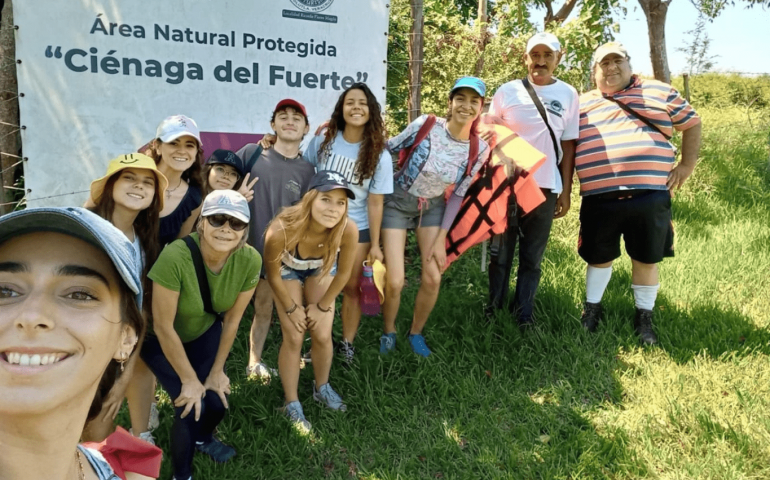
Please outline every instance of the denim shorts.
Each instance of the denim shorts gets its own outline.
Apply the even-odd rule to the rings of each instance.
[[[304,270],[300,270],[294,269],[282,263],[280,271],[282,280],[286,281],[289,280],[299,280],[303,285],[307,278],[314,276],[318,276],[321,274],[322,268],[316,268]],[[337,271],[337,261],[335,261],[328,275],[335,276]]]

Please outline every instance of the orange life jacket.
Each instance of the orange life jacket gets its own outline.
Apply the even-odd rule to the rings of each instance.
[[[446,237],[447,266],[467,250],[496,234],[503,233],[507,227],[509,196],[514,195],[520,208],[527,214],[543,202],[545,198],[533,176],[534,172],[543,164],[546,158],[544,154],[533,147],[506,127],[501,125],[491,125],[496,135],[496,142],[487,161],[474,177],[465,195],[458,213]]]

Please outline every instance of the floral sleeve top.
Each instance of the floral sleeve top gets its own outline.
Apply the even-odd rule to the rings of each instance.
[[[438,117],[429,134],[417,147],[403,170],[396,175],[395,183],[412,195],[428,199],[443,195],[447,187],[453,184],[457,185],[454,194],[463,197],[468,188],[473,177],[479,170],[489,156],[489,146],[479,138],[479,153],[470,175],[465,175],[469,156],[470,140],[458,140],[452,136],[446,126],[447,120]],[[398,135],[388,140],[388,149],[395,153],[412,145],[420,128],[427,119],[428,115],[422,115],[410,124]]]

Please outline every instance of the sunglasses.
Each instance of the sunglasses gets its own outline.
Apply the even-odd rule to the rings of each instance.
[[[210,225],[215,228],[219,228],[224,227],[225,223],[229,223],[230,228],[235,231],[241,231],[245,229],[248,225],[248,223],[226,215],[222,214],[217,214],[205,217]]]

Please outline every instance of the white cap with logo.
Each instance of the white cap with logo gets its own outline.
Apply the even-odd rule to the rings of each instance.
[[[540,45],[544,45],[554,52],[560,51],[561,47],[560,43],[558,39],[554,34],[547,32],[542,32],[534,35],[528,40],[526,47],[526,52],[529,53],[535,46]]]
[[[160,123],[157,129],[155,138],[159,139],[165,143],[170,142],[183,136],[189,135],[195,138],[202,147],[199,128],[194,120],[184,115],[175,115],[166,118]]]
[[[226,189],[224,190],[216,190],[207,195],[203,202],[201,213],[202,217],[220,214],[227,215],[247,223],[250,221],[250,212],[248,202],[244,196],[238,192],[233,190]]]

